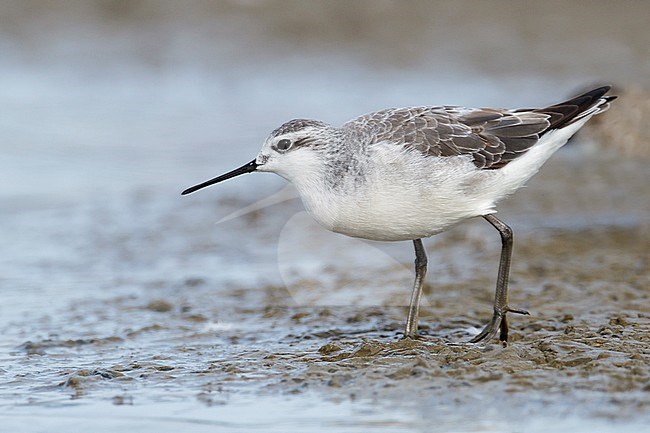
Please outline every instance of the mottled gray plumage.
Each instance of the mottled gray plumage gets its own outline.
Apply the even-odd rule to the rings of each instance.
[[[446,157],[461,155],[471,155],[477,168],[498,168],[533,146],[539,139],[540,134],[549,127],[548,115],[531,112],[514,113],[506,110],[488,109],[466,109],[458,107],[441,106],[439,107],[417,107],[385,110],[360,117],[346,124],[343,128],[360,128],[373,131],[370,144],[382,142],[389,142],[419,151],[428,156]]]
[[[327,126],[327,124],[321,121],[309,119],[293,119],[283,124],[279,127],[272,131],[270,135],[272,137],[276,137],[290,133],[299,131],[307,127],[320,127]]]
[[[332,128],[341,134],[355,137],[353,141],[364,147],[383,142],[388,142],[409,149],[414,149],[427,156],[442,157],[469,155],[478,169],[495,169],[503,167],[536,144],[544,133],[563,127],[577,120],[607,92],[608,87],[602,87],[569,100],[546,108],[536,109],[467,108],[452,106],[414,107],[386,109],[361,116],[346,123],[340,128]],[[309,127],[328,128],[327,124],[317,120],[295,119],[282,125],[271,133],[271,137],[276,137],[289,133],[297,132]],[[326,146],[327,142],[314,137],[305,137],[294,143],[294,147],[305,146]],[[609,102],[613,97],[604,97]],[[601,111],[607,110],[607,106],[603,106]]]
[[[415,107],[383,110],[358,117],[343,125],[343,129],[352,130],[362,134],[366,132],[369,140],[368,145],[383,142],[389,142],[419,151],[428,156],[446,157],[461,155],[471,155],[476,166],[483,169],[494,169],[502,167],[524,153],[539,141],[540,137],[547,132],[567,125],[581,118],[581,114],[607,93],[608,87],[603,87],[577,97],[565,102],[541,109],[524,109],[466,108],[451,106]]]

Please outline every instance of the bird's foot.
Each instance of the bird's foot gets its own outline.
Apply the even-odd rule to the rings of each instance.
[[[402,338],[401,339],[402,341],[409,340],[421,340],[422,338],[417,331],[411,332],[405,332]]]
[[[469,343],[476,343],[489,341],[496,336],[496,335],[500,330],[499,340],[502,342],[507,343],[508,337],[508,325],[506,317],[507,312],[525,315],[529,315],[528,311],[521,309],[514,309],[506,306],[504,309],[495,310],[494,314],[491,320],[478,335],[471,339]]]

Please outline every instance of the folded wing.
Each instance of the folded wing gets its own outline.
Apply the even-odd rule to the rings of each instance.
[[[369,135],[370,145],[381,142],[388,142],[421,152],[427,156],[444,157],[463,155],[470,155],[478,169],[497,169],[504,166],[533,147],[546,132],[562,128],[586,116],[599,113],[607,109],[614,96],[603,96],[611,87],[605,86],[583,94],[564,102],[541,109],[516,109],[468,108],[444,106],[432,107],[418,107],[384,110],[361,117],[348,123],[343,127],[372,131]]]

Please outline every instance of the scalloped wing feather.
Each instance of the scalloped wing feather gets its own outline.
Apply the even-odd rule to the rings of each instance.
[[[347,123],[342,127],[367,133],[371,144],[382,142],[391,142],[409,149],[414,149],[428,156],[445,157],[464,155],[471,155],[475,165],[481,169],[492,169],[501,168],[527,151],[536,144],[544,133],[564,127],[584,117],[605,111],[614,97],[604,95],[611,87],[604,86],[583,94],[564,102],[541,109],[520,109],[468,108],[448,106],[424,107],[416,107],[384,110],[362,116]]]

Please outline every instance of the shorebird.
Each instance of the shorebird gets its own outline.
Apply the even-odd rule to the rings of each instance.
[[[495,216],[497,203],[523,186],[557,150],[593,116],[607,110],[615,96],[606,96],[611,87],[605,85],[550,107],[533,109],[469,108],[454,106],[428,106],[387,109],[363,115],[336,127],[317,120],[295,119],[283,124],[268,136],[256,158],[243,166],[183,191],[184,195],[245,173],[270,172],[280,175],[295,186],[308,213],[326,229],[353,237],[381,241],[412,241],[415,249],[415,278],[404,334],[405,338],[418,338],[418,312],[428,260],[421,240],[444,231],[469,218],[482,217],[499,231],[502,243],[492,318],[479,334],[469,341],[474,343],[488,341],[497,336],[505,343],[508,338],[507,313],[530,314],[524,310],[508,306],[508,282],[513,240],[512,229]]]

